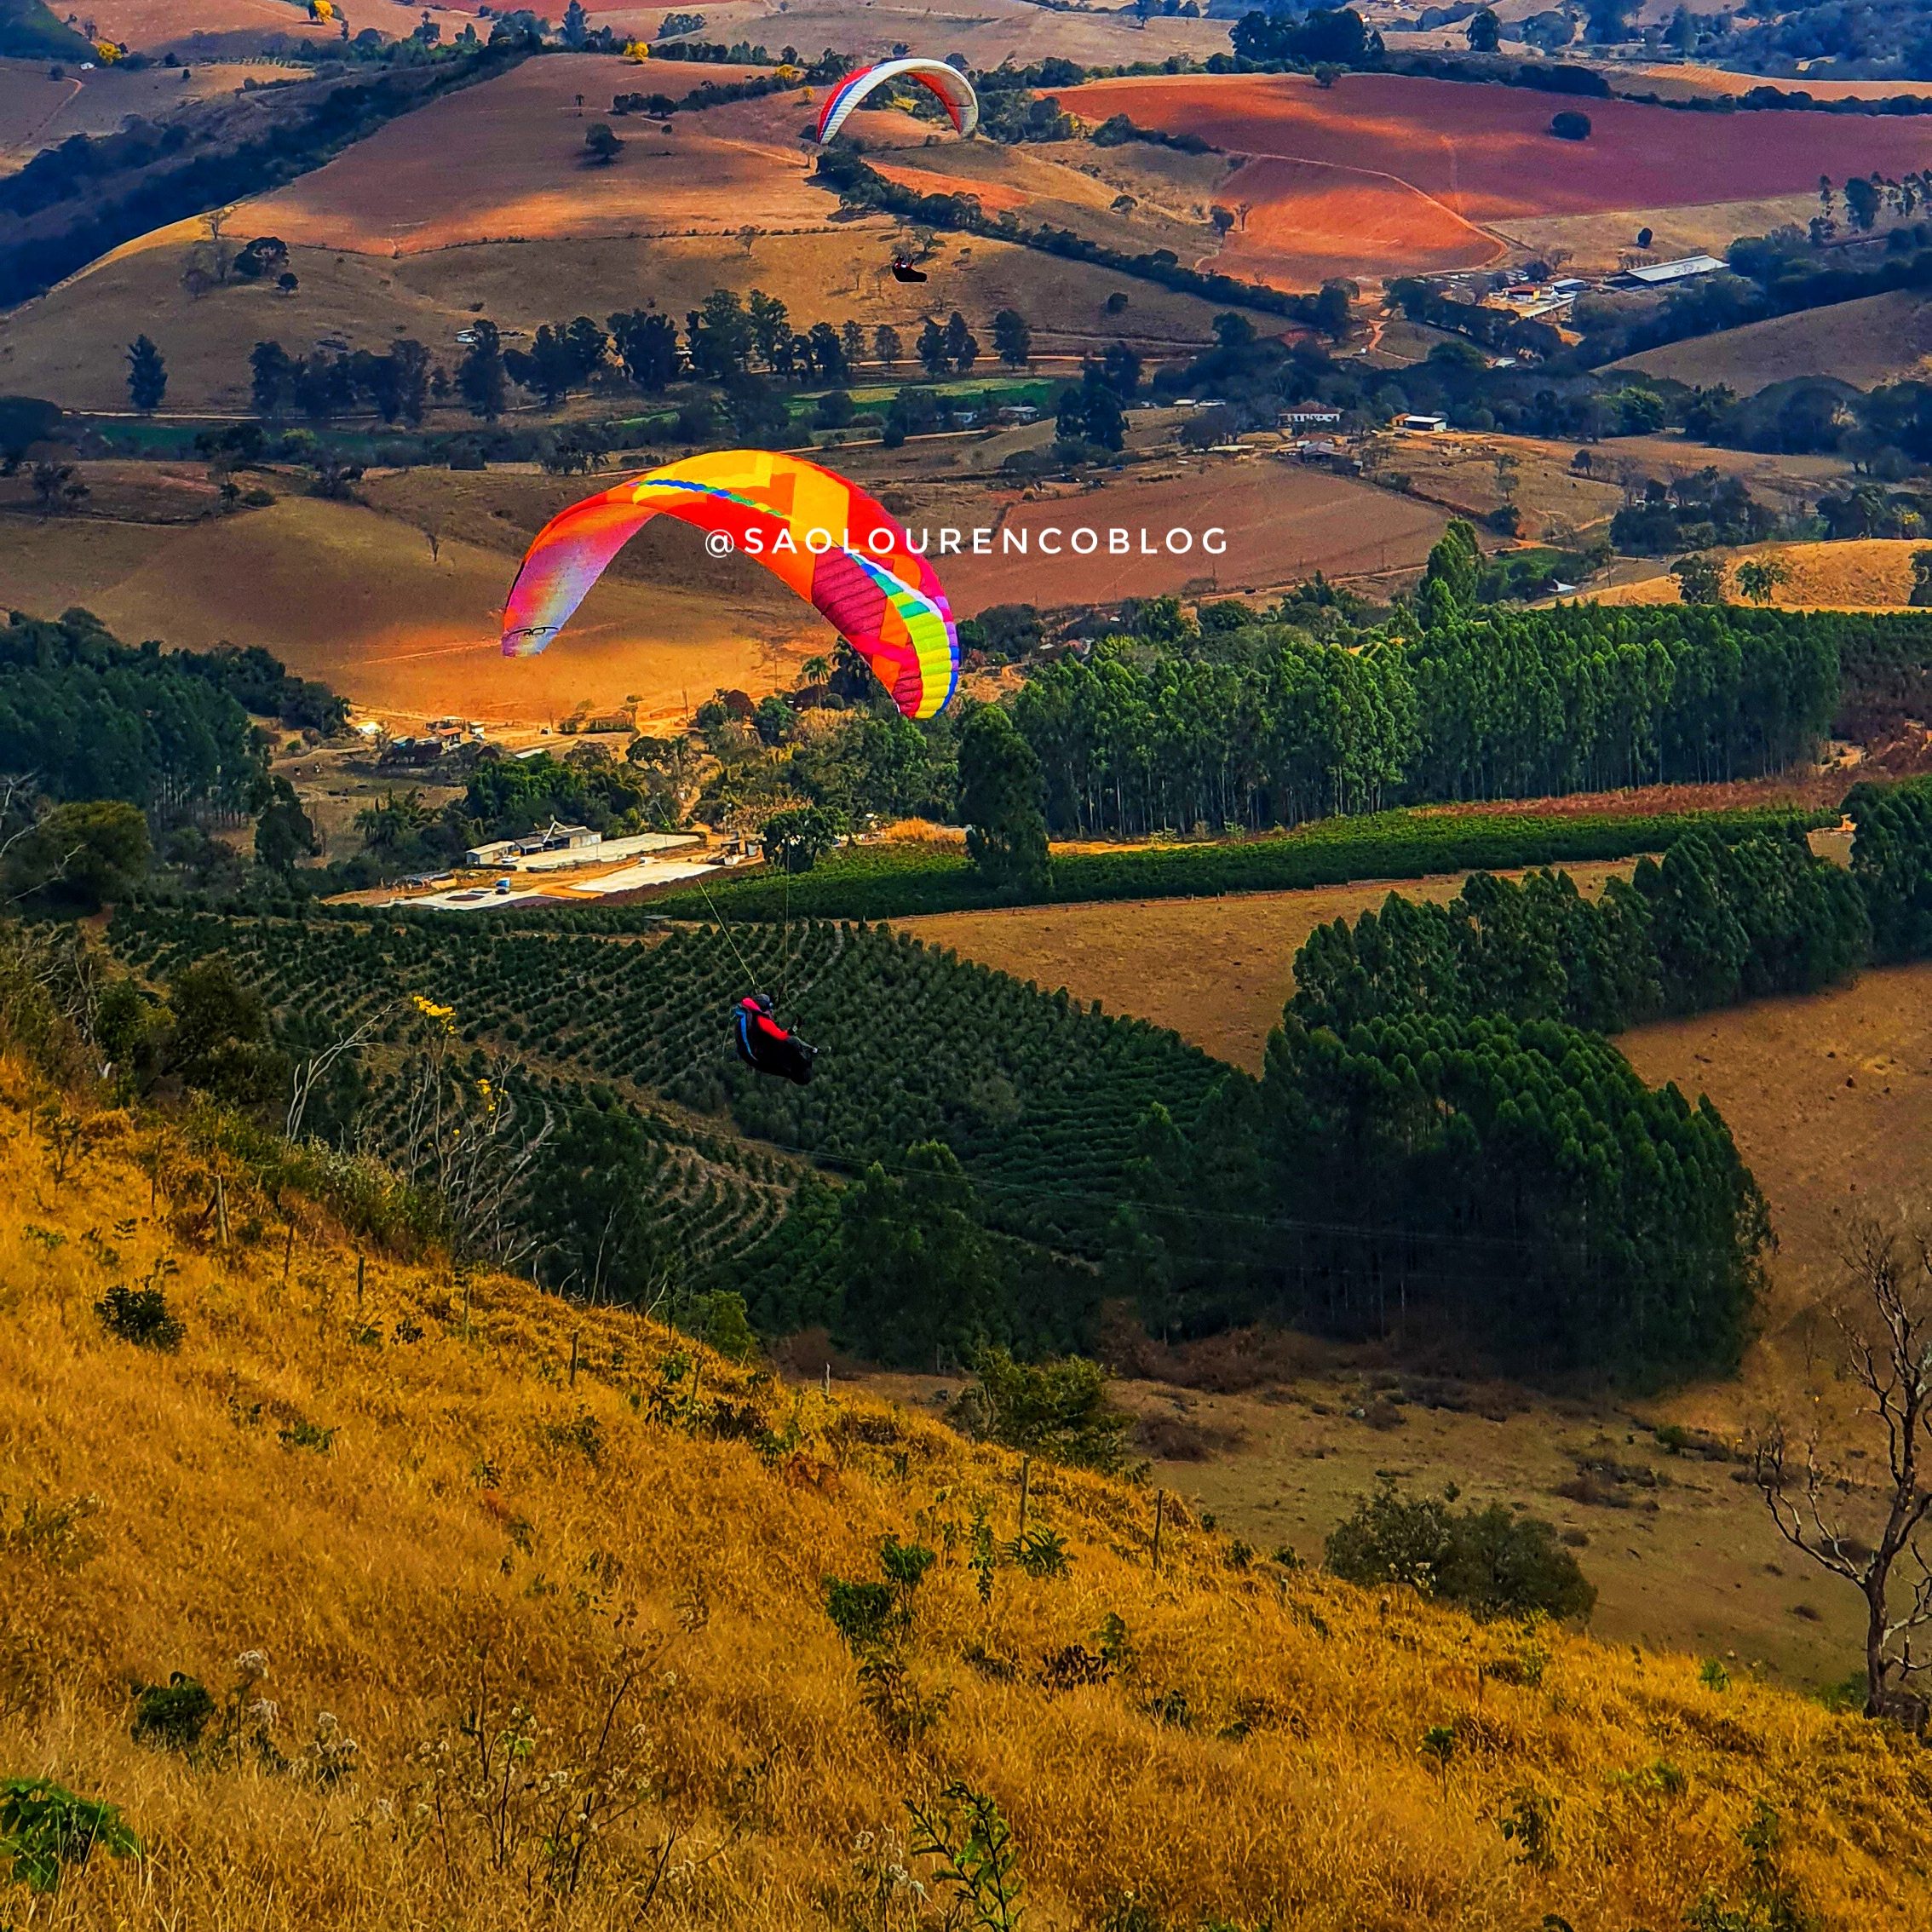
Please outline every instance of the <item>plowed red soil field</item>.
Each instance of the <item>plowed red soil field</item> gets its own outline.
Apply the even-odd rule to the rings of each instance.
[[[1345,75],[1326,90],[1301,76],[1187,76],[1101,80],[1056,93],[1062,106],[1091,124],[1122,112],[1141,126],[1198,135],[1252,162],[1229,182],[1223,200],[1251,204],[1245,227],[1231,235],[1228,264],[1274,262],[1311,272],[1350,267],[1365,273],[1485,263],[1498,252],[1492,239],[1464,224],[1735,199],[1742,184],[1761,197],[1814,191],[1820,175],[1912,173],[1932,161],[1932,130],[1916,119],[1791,112],[1710,116],[1618,101],[1581,100],[1524,89],[1383,75]],[[1550,134],[1552,114],[1567,107],[1588,113],[1593,133],[1578,143]]]

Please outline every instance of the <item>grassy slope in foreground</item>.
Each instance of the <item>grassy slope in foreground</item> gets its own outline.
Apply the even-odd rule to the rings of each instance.
[[[1161,1577],[1148,1573],[1147,1493],[1035,1463],[1031,1521],[1066,1538],[1067,1573],[1030,1578],[1002,1555],[983,1605],[965,1556],[976,1501],[1011,1535],[1015,1460],[883,1404],[784,1389],[618,1312],[578,1309],[500,1277],[453,1291],[446,1267],[374,1260],[359,1301],[356,1256],[300,1202],[286,1284],[281,1220],[230,1166],[232,1253],[200,1246],[206,1169],[175,1129],[150,1217],[147,1127],[96,1116],[89,1149],[56,1187],[18,1068],[0,1067],[0,1774],[39,1774],[120,1804],[149,1849],[145,1864],[96,1861],[64,1883],[56,1909],[72,1932],[169,1923],[216,1932],[388,1932],[459,1923],[475,1932],[553,1927],[816,1927],[939,1923],[877,1874],[905,1856],[906,1802],[963,1778],[1004,1809],[1039,1929],[1097,1926],[1129,1889],[1159,1925],[1373,1929],[1676,1926],[1706,1897],[1708,1925],[1812,1923],[1756,1912],[1786,1888],[1821,1928],[1927,1922],[1928,1761],[1891,1733],[1747,1680],[1708,1688],[1693,1659],[1608,1648],[1566,1632],[1478,1626],[1413,1599],[1251,1563],[1170,1512]],[[885,1535],[940,1550],[917,1596],[907,1667],[934,1721],[907,1743],[870,1706],[822,1606],[822,1577],[876,1578]],[[223,1690],[248,1649],[266,1653],[279,1762],[188,1761],[130,1740],[130,1685],[185,1670]],[[91,1307],[110,1284],[143,1279],[164,1255],[180,1265],[164,1284],[187,1333],[176,1354],[146,1353],[106,1335]],[[594,1840],[577,1892],[560,1897],[536,1872],[566,1795],[603,1782],[641,1800]],[[492,1855],[461,1713],[482,1695],[484,1738],[526,1737]],[[1124,1624],[1128,1662],[1111,1681],[1068,1684],[1109,1613]],[[359,1745],[354,1773],[328,1783],[313,1738],[325,1711]],[[616,1686],[636,1672],[601,1761],[595,1741]],[[1446,1774],[1417,1747],[1435,1726],[1451,1740]],[[81,1497],[100,1500],[64,1530],[55,1510]]]
[[[681,888],[651,903],[650,913],[704,917],[711,911],[745,919],[809,917],[872,920],[1015,904],[1059,903],[1287,890],[1370,880],[1402,880],[1474,869],[1504,869],[1628,857],[1661,850],[1685,831],[1705,827],[1729,838],[1774,825],[1836,822],[1836,814],[1756,808],[1720,812],[1644,814],[1532,814],[1409,811],[1323,820],[1285,835],[1233,842],[1149,846],[1055,854],[1051,891],[1038,894],[999,893],[980,882],[960,850],[906,842],[848,848],[791,882],[759,873],[699,889]],[[621,923],[621,911],[603,917]]]

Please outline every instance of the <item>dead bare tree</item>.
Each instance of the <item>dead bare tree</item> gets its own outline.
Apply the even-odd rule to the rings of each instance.
[[[434,1193],[444,1210],[452,1259],[461,1266],[481,1259],[509,1269],[527,1257],[536,1241],[516,1224],[515,1215],[554,1124],[547,1109],[531,1124],[515,1062],[499,1059],[478,1074],[458,1064],[454,1011],[417,995],[414,998],[426,1043],[405,1071],[407,1087],[393,1163],[412,1184]]]
[[[359,1051],[388,1018],[389,1010],[385,1007],[371,1014],[351,1032],[342,1036],[325,1048],[296,1061],[291,1075],[291,1093],[285,1119],[285,1138],[292,1142],[300,1140],[306,1108],[318,1085],[344,1055]]]
[[[1858,1590],[1866,1601],[1866,1715],[1894,1718],[1922,1733],[1927,1723],[1929,1700],[1912,1687],[1913,1677],[1932,1667],[1932,1643],[1920,1635],[1932,1624],[1932,1562],[1919,1538],[1932,1506],[1932,1492],[1922,1486],[1922,1459],[1932,1446],[1932,1232],[1899,1236],[1868,1224],[1857,1231],[1845,1260],[1852,1293],[1829,1311],[1844,1344],[1846,1373],[1862,1392],[1861,1406],[1885,1439],[1886,1477],[1876,1500],[1882,1517],[1875,1543],[1856,1536],[1847,1516],[1871,1491],[1851,1474],[1848,1458],[1826,1452],[1815,1429],[1795,1454],[1782,1424],[1771,1427],[1755,1446],[1754,1475],[1779,1532],[1792,1546]]]

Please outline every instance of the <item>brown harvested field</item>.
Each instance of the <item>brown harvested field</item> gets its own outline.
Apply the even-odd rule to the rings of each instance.
[[[1272,588],[1302,579],[1319,569],[1332,578],[1362,577],[1417,568],[1447,524],[1435,507],[1315,469],[1263,459],[1210,458],[1141,480],[1133,476],[1098,488],[1011,503],[989,541],[991,555],[934,558],[956,610],[966,614],[1001,601],[1031,601],[1049,607],[1176,592],[1188,587],[1220,592]],[[1176,555],[1166,548],[1170,530],[1190,534],[1193,547]],[[1203,553],[1208,532],[1225,531],[1225,555]],[[1093,533],[1088,555],[1072,552],[1075,530]],[[1115,530],[1126,532],[1124,555],[1110,550]],[[1067,546],[1060,555],[1041,554],[1042,541]],[[1007,554],[1003,546],[1024,538],[1026,555]]]
[[[325,42],[339,37],[340,25],[310,22],[305,0],[95,0],[86,11],[102,37],[124,43],[136,52],[161,52],[189,47],[198,36],[217,37],[232,44],[281,36]],[[404,38],[412,33],[426,9],[410,0],[354,0],[353,6],[337,8],[338,17],[351,16],[353,31],[375,30],[388,38]],[[436,4],[427,9],[449,39],[478,18],[475,8]]]
[[[156,66],[133,72],[123,65],[68,74],[60,81],[53,80],[47,63],[0,60],[0,173],[21,167],[40,150],[78,134],[101,135],[114,132],[129,115],[154,118],[180,106],[239,91],[246,80],[260,87],[286,84],[306,78],[303,71],[264,62],[227,61],[193,65],[184,79],[180,70]]]
[[[325,166],[250,204],[250,216],[290,242],[387,255],[411,254],[478,242],[673,233],[732,233],[748,221],[766,227],[824,227],[837,203],[806,182],[809,160],[795,137],[810,113],[801,92],[681,118],[672,135],[635,119],[623,126],[624,151],[611,167],[585,168],[584,133],[616,92],[653,89],[656,74],[603,55],[560,55],[527,61],[486,83],[446,95],[384,126]],[[705,67],[704,78],[741,79],[749,70]],[[451,170],[461,166],[460,192]]]
[[[1634,370],[1693,386],[1725,383],[1745,397],[1772,383],[1799,377],[1831,377],[1867,389],[1904,379],[1923,379],[1932,366],[1932,299],[1918,291],[1895,290],[1734,328],[1652,349],[1608,365],[1613,370]]]
[[[597,587],[566,636],[537,658],[504,659],[497,646],[497,615],[515,570],[524,533],[513,519],[491,543],[482,518],[457,503],[412,500],[405,492],[393,511],[291,496],[268,508],[177,527],[9,516],[0,526],[0,606],[49,616],[78,603],[93,610],[122,637],[204,648],[222,641],[262,646],[373,713],[406,721],[461,711],[506,724],[549,724],[578,710],[635,707],[648,721],[676,719],[722,684],[762,693],[791,682],[797,658],[825,646],[825,633],[812,611],[748,565],[705,559],[693,533],[662,528],[641,534],[612,577]],[[424,525],[437,527],[440,555],[432,558]],[[557,503],[572,493],[567,484],[550,491]]]
[[[1049,990],[1063,986],[1080,1000],[1099,999],[1106,1009],[1167,1026],[1220,1059],[1258,1072],[1268,1038],[1291,992],[1293,957],[1316,927],[1379,907],[1391,892],[1440,903],[1454,897],[1466,873],[1390,884],[1378,881],[1314,889],[1189,900],[1162,900],[1015,908],[934,915],[894,921],[896,928]],[[1630,871],[1629,864],[1589,864],[1566,867],[1585,892],[1596,893],[1607,877]]]
[[[1513,462],[1511,498],[1524,518],[1522,536],[1540,538],[1565,523],[1580,534],[1607,522],[1622,503],[1623,491],[1603,474],[1579,474],[1572,468],[1578,446],[1540,439],[1469,432],[1400,434],[1391,439],[1379,473],[1406,476],[1412,492],[1466,516],[1482,518],[1499,508],[1504,499],[1498,468],[1498,458]]]
[[[1722,554],[1728,595],[1740,602],[1736,574],[1739,565],[1755,557],[1775,561],[1787,572],[1786,579],[1775,586],[1768,601],[1774,607],[1799,609],[1889,610],[1907,606],[1912,585],[1912,558],[1925,546],[1913,539],[1851,539],[1839,542],[1791,544],[1768,543]],[[1659,568],[1658,574],[1587,594],[1595,601],[1621,605],[1681,601],[1676,580]]]
[[[1100,80],[1058,93],[1063,106],[1090,124],[1122,112],[1141,125],[1199,135],[1233,154],[1321,166],[1280,178],[1279,198],[1256,206],[1249,221],[1285,263],[1306,262],[1309,273],[1337,263],[1337,178],[1405,184],[1442,211],[1400,245],[1440,246],[1444,217],[1487,226],[1515,220],[1724,201],[1744,180],[1759,197],[1814,193],[1820,174],[1914,171],[1932,158],[1932,137],[1914,121],[1798,113],[1739,115],[1714,129],[1704,117],[1618,101],[1589,102],[1594,132],[1585,142],[1564,142],[1548,134],[1550,118],[1568,99],[1527,90],[1384,75],[1345,74],[1328,90],[1302,77],[1162,77]],[[1365,273],[1398,272],[1412,265],[1399,246],[1379,234],[1362,244],[1352,264]],[[1493,242],[1472,233],[1466,266],[1479,266],[1495,252]]]
[[[707,21],[703,38],[729,43],[743,38],[775,49],[789,43],[808,51],[831,46],[870,60],[883,58],[895,46],[964,55],[973,67],[989,70],[1009,60],[1020,66],[1053,55],[1090,66],[1113,66],[1184,53],[1199,60],[1229,49],[1229,22],[1156,15],[1141,24],[1132,13],[1095,6],[1088,10],[1050,10],[1025,0],[726,0],[694,8]],[[595,10],[599,24],[653,23],[658,1],[613,0]]]

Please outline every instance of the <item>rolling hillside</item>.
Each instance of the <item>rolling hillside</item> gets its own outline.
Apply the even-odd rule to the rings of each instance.
[[[270,1200],[239,1156],[120,1115],[91,1116],[60,1175],[26,1112],[39,1091],[6,1067],[0,1122],[0,1767],[117,1803],[145,1854],[70,1868],[49,1904],[74,1931],[172,1921],[218,1932],[526,1926],[937,1924],[961,1895],[921,1846],[910,1804],[941,1823],[950,1782],[998,1807],[1031,1926],[1293,1925],[1320,1932],[1565,1924],[1908,1924],[1932,1906],[1923,1774],[1880,1730],[1750,1680],[1550,1630],[1490,1624],[1262,1561],[1167,1504],[1157,1576],[1147,1492],[1032,1462],[1026,1527],[1053,1535],[1053,1562],[1015,1560],[1018,1459],[838,1386],[790,1389],[624,1314],[575,1309],[510,1281],[358,1250],[295,1190]],[[826,1615],[826,1579],[877,1580],[886,1538],[934,1552],[901,1628],[864,1672]],[[155,1721],[134,1741],[135,1689],[180,1673],[212,1693],[198,1747],[185,1756]],[[172,1353],[118,1339],[93,1311],[113,1285],[157,1283],[184,1331]],[[204,1208],[215,1159],[227,1182],[227,1243]]]

